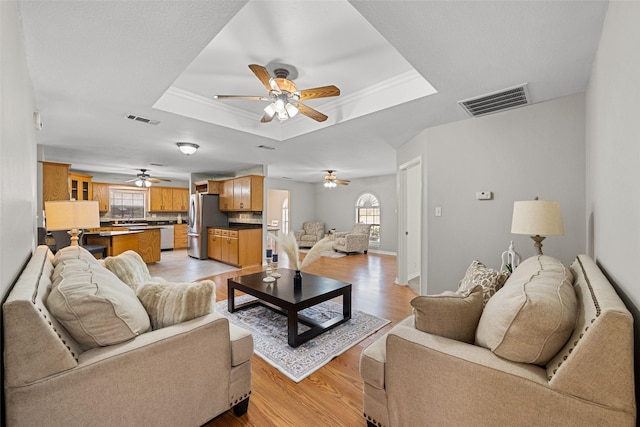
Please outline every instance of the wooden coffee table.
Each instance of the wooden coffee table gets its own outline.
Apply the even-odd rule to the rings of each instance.
[[[230,313],[258,304],[287,316],[288,344],[292,347],[296,347],[326,331],[351,319],[351,284],[303,272],[302,286],[298,290],[293,284],[294,271],[282,268],[277,270],[282,275],[274,282],[268,283],[261,280],[267,276],[265,272],[235,277],[228,279],[228,309]],[[318,322],[298,313],[302,310],[342,295],[343,310],[342,314],[323,322]],[[239,305],[235,305],[235,290],[241,291],[259,299]],[[298,322],[310,327],[310,329],[298,335]]]

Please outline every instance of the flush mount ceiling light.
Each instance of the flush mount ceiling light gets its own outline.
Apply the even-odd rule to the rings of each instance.
[[[175,145],[177,145],[182,153],[186,155],[191,155],[195,153],[199,147],[199,145],[193,143],[179,142]]]

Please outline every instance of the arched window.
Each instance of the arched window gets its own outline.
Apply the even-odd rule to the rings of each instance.
[[[376,245],[380,245],[380,207],[378,199],[372,193],[365,193],[359,197],[356,203],[356,222],[359,223],[371,224],[371,228],[369,240],[370,240],[370,244]]]

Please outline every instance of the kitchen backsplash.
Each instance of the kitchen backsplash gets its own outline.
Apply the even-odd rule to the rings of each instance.
[[[228,212],[229,223],[256,224],[262,224],[262,212],[252,212],[242,213],[236,212]]]

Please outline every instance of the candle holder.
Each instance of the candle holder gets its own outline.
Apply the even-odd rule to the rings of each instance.
[[[281,275],[278,271],[278,256],[277,254],[273,254],[272,256],[271,269],[272,270],[271,277],[277,278],[281,277]]]

